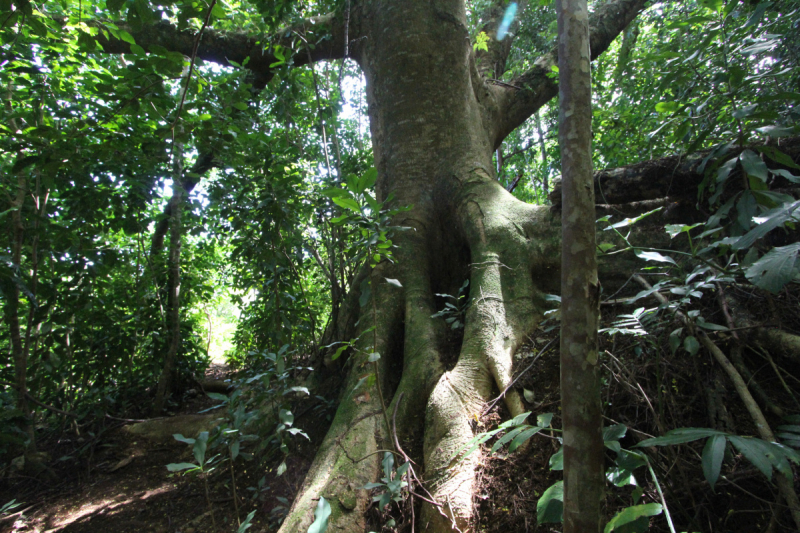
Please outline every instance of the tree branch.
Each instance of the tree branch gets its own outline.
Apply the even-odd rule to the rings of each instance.
[[[489,51],[477,50],[475,55],[478,71],[486,78],[498,78],[506,71],[506,62],[513,43],[513,35],[519,26],[521,14],[527,7],[527,0],[520,0],[516,17],[510,28],[509,33],[501,42],[496,39],[497,31],[504,16],[508,4],[503,0],[497,0],[486,8],[480,17],[484,23],[480,30],[488,35],[490,39],[486,44]]]
[[[601,204],[624,204],[668,197],[676,199],[696,199],[698,186],[704,178],[704,173],[699,171],[699,167],[711,151],[707,150],[686,156],[675,155],[615,169],[597,171],[594,175],[594,185],[596,201]],[[800,137],[783,138],[777,147],[795,162],[800,162]],[[556,182],[549,198],[555,207],[561,205],[561,182]],[[745,148],[737,147],[717,157],[729,157],[739,155]],[[786,168],[766,157],[765,162],[769,168]],[[729,180],[732,187],[736,187],[739,182],[735,180]],[[786,181],[786,186],[792,185]]]
[[[493,138],[496,149],[507,135],[527,120],[533,113],[558,94],[557,80],[547,76],[553,65],[557,65],[558,59],[557,49],[553,50],[537,59],[533,68],[511,81],[510,84],[520,89],[505,86],[492,86],[498,97],[499,111]],[[642,10],[646,0],[613,0],[597,7],[590,15],[590,37],[591,59],[595,59],[607,49],[614,40]]]
[[[218,165],[214,158],[214,151],[200,152],[197,160],[188,173],[185,173],[181,182],[186,193],[186,198],[200,181],[205,173]],[[163,216],[156,225],[151,244],[150,256],[158,256],[163,249],[165,236],[168,230],[172,213],[171,202],[166,205]]]
[[[283,63],[275,54],[276,44],[285,50],[284,55],[287,60],[291,57],[295,67],[322,60],[343,58],[345,53],[343,20],[337,12],[309,18],[293,26],[283,29],[270,39],[238,33],[221,32],[206,28],[198,47],[196,57],[225,66],[243,65],[256,74],[256,86],[262,89],[274,74],[274,68],[269,65]],[[162,47],[191,57],[198,33],[193,30],[180,30],[168,22],[161,21],[136,29],[124,22],[115,22],[117,27],[130,33],[138,45],[151,52],[154,47]],[[131,53],[131,44],[101,32],[96,38],[105,53]],[[314,47],[310,54],[301,49],[297,33],[302,34]],[[355,37],[353,27],[351,22],[349,32]],[[102,24],[95,21],[94,25],[102,28]]]

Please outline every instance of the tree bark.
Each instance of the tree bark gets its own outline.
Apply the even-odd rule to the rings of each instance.
[[[36,451],[35,428],[33,418],[33,410],[28,399],[27,378],[28,354],[28,346],[23,340],[20,325],[20,289],[18,284],[21,280],[8,280],[7,302],[5,306],[5,316],[10,330],[11,350],[14,363],[15,381],[15,388],[17,392],[17,407],[22,414],[24,427],[21,428],[28,438],[28,442],[25,450],[26,454]],[[28,189],[26,179],[22,176],[17,177],[17,192],[12,205],[11,244],[12,254],[11,258],[15,268],[21,275],[22,250],[25,233],[25,227],[23,221],[23,206]],[[32,301],[28,304],[33,307],[36,303]]]
[[[181,346],[180,325],[180,275],[181,241],[182,236],[181,217],[184,190],[181,181],[183,158],[183,147],[181,143],[176,143],[174,154],[174,176],[172,182],[173,194],[170,202],[171,212],[168,284],[167,325],[168,337],[168,346],[161,374],[158,383],[152,411],[153,416],[160,415],[171,392],[173,375],[176,361]]]
[[[559,140],[562,164],[562,188],[561,343],[561,402],[563,422],[564,478],[564,533],[587,533],[601,530],[601,513],[604,485],[603,465],[604,455],[598,349],[598,332],[600,287],[597,276],[594,203],[592,183],[592,120],[588,6],[586,0],[557,0],[559,44]]]

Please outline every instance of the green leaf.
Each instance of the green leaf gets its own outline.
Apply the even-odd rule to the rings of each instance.
[[[322,191],[321,194],[331,198],[344,196],[345,197],[352,198],[351,193],[345,189],[339,188],[329,188]]]
[[[616,425],[604,427],[603,430],[603,441],[618,441],[624,437],[627,431],[627,427],[623,424],[616,424]]]
[[[744,171],[750,176],[756,177],[765,183],[768,178],[768,170],[766,165],[753,150],[743,150],[739,157]]]
[[[713,491],[716,482],[719,476],[723,460],[726,447],[726,437],[723,435],[713,435],[707,441],[702,454],[702,464],[704,475],[710,486]]]
[[[800,213],[800,201],[796,201],[768,211],[762,215],[753,219],[757,225],[733,244],[734,250],[739,250],[749,248],[758,240],[774,229],[782,226],[788,222],[797,220]]]
[[[199,469],[198,465],[190,463],[172,463],[167,465],[167,467],[170,472],[174,472],[186,470],[191,469]]]
[[[325,533],[328,526],[328,520],[331,514],[331,507],[324,497],[320,496],[319,501],[316,507],[314,515],[315,519],[307,531],[307,533]]]
[[[655,105],[655,110],[660,113],[671,113],[678,109],[678,102],[660,102]]]
[[[669,225],[665,225],[664,227],[671,239],[684,232],[689,233],[693,229],[699,226],[705,225],[702,223],[696,223],[698,224],[688,225],[679,224]]]
[[[219,393],[210,392],[206,393],[209,398],[216,400],[228,402],[229,398],[228,396],[220,393]]]
[[[552,523],[561,523],[563,520],[563,481],[558,481],[544,492],[542,496],[537,503],[537,524]]]
[[[780,138],[792,135],[796,132],[793,128],[783,127],[775,125],[770,125],[758,128],[757,127],[757,131],[767,136],[774,138]]]
[[[700,347],[699,342],[694,336],[687,336],[684,340],[684,348],[690,355],[694,355],[698,353]]]
[[[674,355],[677,349],[681,344],[681,340],[682,328],[678,328],[670,334],[668,339],[670,347],[671,353]]]
[[[118,34],[120,39],[132,45],[136,44],[135,40],[130,33],[124,30],[119,30]]]
[[[237,530],[237,533],[243,533],[252,526],[251,522],[257,510],[255,510],[249,513],[244,521],[242,522]]]
[[[402,284],[398,281],[400,280],[389,278],[385,278],[388,284],[400,288],[402,288]]]
[[[647,261],[651,261],[671,263],[677,265],[677,264],[671,257],[663,255],[655,251],[635,250],[634,252],[636,256]]]
[[[174,439],[187,444],[193,444],[195,443],[195,439],[191,438],[187,438],[185,437],[181,434],[173,434]]]
[[[334,361],[340,357],[341,355],[349,346],[350,345],[346,344],[341,346],[340,346],[331,358],[332,361]]]
[[[716,435],[725,435],[725,433],[716,430],[705,428],[680,428],[670,431],[659,437],[643,440],[633,447],[665,446],[668,445],[682,444],[709,437]]]
[[[563,460],[563,446],[555,453],[550,457],[549,462],[550,469],[554,471],[561,471],[564,469]]]
[[[517,448],[523,444],[533,436],[545,428],[539,427],[529,427],[516,436],[509,446],[509,452],[514,452]]]
[[[775,247],[748,268],[745,273],[746,277],[758,287],[776,294],[789,282],[793,280],[798,275],[797,257],[800,252],[800,242],[781,247]]]
[[[193,454],[199,465],[202,466],[205,464],[205,456],[208,444],[209,432],[205,431],[199,434],[194,444],[193,449]]]
[[[231,105],[235,108],[241,111],[246,111],[248,108],[248,104],[245,102],[238,101],[240,102],[235,102]]]
[[[360,214],[360,208],[358,203],[354,199],[347,197],[333,197],[332,200],[333,202],[341,207],[345,208]]]
[[[662,505],[657,503],[650,503],[648,504],[638,505],[625,508],[611,519],[605,527],[604,533],[609,533],[629,523],[644,517],[656,516],[662,513],[663,509]]]
[[[276,472],[277,476],[281,476],[286,472],[287,468],[285,461],[282,461],[278,467]]]
[[[743,456],[747,459],[770,480],[772,479],[772,471],[774,463],[774,455],[764,448],[763,444],[767,444],[766,442],[759,439],[734,436],[730,436],[728,439],[734,447],[741,452]]]
[[[222,19],[226,17],[225,11],[221,4],[218,1],[214,6],[211,11],[212,15],[219,19]]]
[[[370,167],[359,179],[356,189],[358,193],[363,193],[364,191],[373,187],[377,179],[378,172],[374,167]]]
[[[279,418],[282,424],[289,426],[293,425],[294,420],[294,416],[290,410],[284,409],[279,409]]]

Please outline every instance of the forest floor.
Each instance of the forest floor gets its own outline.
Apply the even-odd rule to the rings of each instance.
[[[76,460],[51,461],[52,475],[33,478],[16,473],[0,480],[0,502],[5,503],[13,499],[21,505],[0,518],[0,533],[43,533],[48,532],[79,533],[162,533],[237,532],[238,526],[228,468],[224,466],[208,477],[210,506],[205,495],[203,479],[197,476],[169,472],[166,464],[193,461],[191,447],[170,437],[150,438],[132,434],[122,429],[131,425],[121,420],[109,420],[108,430],[100,438],[63,436],[57,441],[40,443],[40,449],[52,458],[62,457],[89,441],[95,440]],[[236,471],[239,502],[238,516],[241,521],[252,511],[256,511],[249,533],[274,531],[296,492],[310,463],[311,453],[298,453],[288,456],[286,473],[277,478],[273,468]],[[181,433],[185,419],[218,403],[195,390],[189,392],[170,418],[170,433]],[[207,379],[225,380],[230,372],[225,366],[213,365],[206,374]],[[262,475],[264,480],[259,491],[258,482]]]

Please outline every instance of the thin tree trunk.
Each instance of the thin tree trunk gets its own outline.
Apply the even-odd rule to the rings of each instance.
[[[6,309],[6,317],[9,327],[12,353],[14,362],[16,392],[17,390],[17,408],[22,412],[25,426],[23,429],[28,437],[26,452],[36,452],[35,434],[31,408],[28,400],[27,377],[28,355],[27,344],[23,342],[20,326],[19,312],[20,300],[20,292],[19,285],[12,281],[10,287]],[[27,190],[27,184],[24,177],[19,176],[17,180],[17,193],[13,204],[12,219],[12,261],[21,272],[22,248],[25,231],[22,216],[22,210]],[[31,307],[35,302],[30,302]]]
[[[542,172],[543,170],[542,179],[543,186],[545,197],[549,192],[549,172],[547,166],[547,157],[544,139],[544,135],[542,130],[539,110],[534,115],[535,126],[536,126],[538,137],[538,141],[540,149],[542,165]]]
[[[601,398],[598,371],[597,337],[599,314],[599,285],[597,275],[591,149],[591,91],[588,10],[586,0],[558,0],[557,5],[559,37],[559,82],[560,114],[559,139],[562,157],[562,232],[561,389],[564,437],[564,533],[588,533],[601,531],[601,512],[604,484]]]
[[[168,303],[167,318],[169,335],[168,348],[161,375],[159,380],[153,407],[153,415],[156,416],[162,412],[165,403],[171,391],[174,368],[181,342],[180,331],[180,270],[181,236],[182,231],[181,216],[184,190],[181,181],[183,158],[183,148],[182,143],[176,143],[175,149],[174,176],[172,181],[173,193],[170,203],[171,216],[170,229],[168,288]]]

